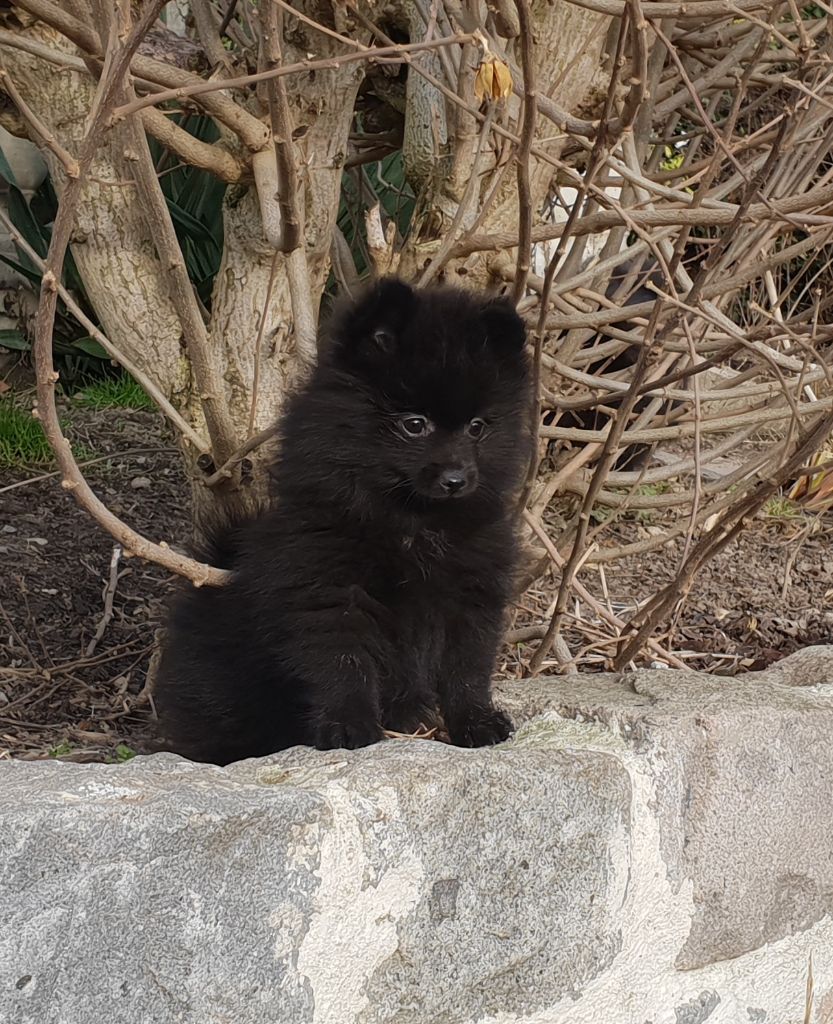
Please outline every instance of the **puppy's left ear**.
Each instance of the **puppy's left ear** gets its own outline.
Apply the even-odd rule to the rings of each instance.
[[[523,351],[526,340],[526,326],[509,299],[501,296],[485,303],[482,314],[486,329],[488,343],[496,350],[511,354],[518,354]]]

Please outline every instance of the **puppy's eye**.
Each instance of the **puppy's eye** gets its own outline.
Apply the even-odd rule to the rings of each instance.
[[[470,436],[476,439],[482,437],[487,425],[483,419],[475,418],[468,424],[467,431]]]
[[[400,426],[405,433],[410,436],[420,436],[430,432],[430,423],[424,416],[407,416],[400,419]]]

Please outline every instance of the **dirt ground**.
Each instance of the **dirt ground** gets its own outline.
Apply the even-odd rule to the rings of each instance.
[[[61,489],[55,475],[42,479],[43,471],[0,472],[0,757],[42,758],[56,755],[74,760],[122,759],[143,748],[152,726],[152,707],[142,690],[171,578],[159,568],[122,557],[114,562],[114,544]],[[738,542],[721,554],[700,576],[671,628],[657,638],[685,664],[729,675],[763,667],[808,643],[833,643],[833,515],[761,516]],[[71,416],[71,434],[96,460],[84,469],[93,487],[109,507],[146,536],[182,546],[188,536],[188,493],[172,438],[157,414],[120,410],[74,411]],[[683,547],[675,543],[660,552],[582,572],[581,581],[612,611],[625,619],[638,602],[675,577]],[[604,668],[612,634],[585,607],[569,622],[565,637],[583,672]],[[512,624],[515,637],[543,623],[557,588],[557,580],[548,574],[526,594]],[[602,543],[616,545],[640,540],[660,524],[635,515],[617,522]],[[519,676],[533,648],[527,642],[506,643],[499,665],[500,674]]]

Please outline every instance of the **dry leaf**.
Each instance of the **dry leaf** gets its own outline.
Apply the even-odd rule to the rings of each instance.
[[[512,80],[511,73],[506,63],[494,57],[489,57],[479,65],[475,80],[475,94],[478,100],[490,99],[497,100],[509,96],[512,91]]]
[[[710,532],[718,523],[720,518],[718,513],[714,513],[706,519],[703,525],[703,532]]]
[[[823,511],[833,506],[833,471],[829,467],[814,474],[805,474],[798,478],[788,493],[788,497],[794,501],[802,500],[803,505],[809,510],[816,511]],[[810,462],[811,466],[820,465],[830,461],[831,454],[829,450],[822,449],[815,454]]]
[[[805,504],[808,509],[816,511],[826,509],[833,506],[833,470],[821,475],[821,479],[816,483],[817,478],[814,478],[810,493],[808,499]]]
[[[507,64],[503,61],[497,60],[494,66],[493,93],[494,98],[505,98],[511,96],[513,85],[511,73]]]
[[[481,101],[487,97],[491,98],[494,73],[493,63],[490,59],[481,63],[476,74],[475,83],[475,94],[477,99]]]

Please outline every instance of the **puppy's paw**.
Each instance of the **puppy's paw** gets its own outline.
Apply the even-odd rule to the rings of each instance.
[[[381,726],[375,721],[371,719],[363,720],[339,721],[329,719],[320,721],[316,729],[315,738],[315,747],[320,750],[341,749],[354,749],[370,745],[384,738]]]
[[[479,747],[498,744],[507,740],[514,730],[513,722],[503,711],[493,706],[470,708],[468,712],[447,722],[450,739],[454,745],[468,747]]]

